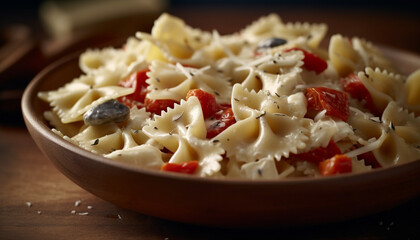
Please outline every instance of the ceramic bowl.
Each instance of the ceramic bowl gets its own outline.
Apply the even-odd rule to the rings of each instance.
[[[350,219],[376,213],[394,207],[420,195],[420,161],[359,174],[340,175],[331,177],[258,181],[244,180],[228,180],[199,178],[194,176],[141,169],[111,160],[84,150],[62,139],[51,131],[43,116],[43,111],[48,109],[48,105],[36,97],[38,92],[55,89],[81,74],[79,69],[77,56],[72,56],[55,63],[37,75],[25,90],[22,101],[23,116],[29,131],[37,145],[62,173],[78,185],[102,199],[128,209],[159,218],[201,225],[225,227],[286,226],[326,223]],[[408,73],[420,67],[420,56],[390,48],[382,48],[385,54],[396,62],[402,71]]]

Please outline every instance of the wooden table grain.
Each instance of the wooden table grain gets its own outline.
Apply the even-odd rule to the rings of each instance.
[[[16,115],[16,124],[0,124],[0,239],[110,239],[150,239],[154,240],[191,239],[390,239],[420,239],[420,198],[413,199],[406,203],[378,214],[331,224],[289,228],[281,227],[266,229],[222,229],[197,226],[173,222],[155,218],[121,208],[105,201],[80,188],[60,173],[35,145],[22,122],[21,117]],[[341,13],[329,13],[303,10],[293,11],[279,10],[280,15],[287,21],[294,21],[300,19],[304,21],[327,22],[330,26],[330,32],[343,32],[348,35],[364,36],[368,39],[407,50],[419,53],[420,23],[418,16],[395,17],[391,20],[386,13],[373,15],[365,10],[358,14],[366,20],[350,17],[354,14],[348,11]],[[222,33],[231,32],[246,25],[249,21],[271,10],[241,10],[232,17],[230,9],[205,9],[199,12],[188,9],[173,9],[173,13],[195,26],[210,30],[214,28],[221,28]],[[352,28],[354,24],[359,28]]]

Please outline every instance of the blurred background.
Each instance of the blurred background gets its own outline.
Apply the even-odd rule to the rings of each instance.
[[[36,0],[29,1],[16,0],[12,1],[2,1],[0,7],[0,124],[21,125],[20,106],[20,99],[24,88],[35,75],[49,64],[66,55],[79,53],[89,48],[112,46],[121,46],[128,36],[132,36],[137,31],[150,31],[154,20],[163,12],[168,12],[185,20],[188,25],[206,30],[216,29],[223,34],[236,32],[261,16],[273,12],[278,13],[284,22],[301,22],[326,23],[329,27],[329,35],[337,33],[347,36],[358,36],[378,44],[389,46],[420,54],[420,3],[410,0],[365,1],[360,0],[324,1],[302,0],[216,0],[212,1],[186,0]]]

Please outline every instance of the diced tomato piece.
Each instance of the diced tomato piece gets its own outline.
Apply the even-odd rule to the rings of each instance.
[[[352,172],[352,162],[351,158],[350,158],[345,155],[338,154],[331,158],[323,161],[319,163],[318,167],[320,172],[322,176],[328,176],[343,173],[348,173]]]
[[[308,104],[307,107],[308,111],[314,110],[315,111],[319,111],[326,110],[326,114],[331,116],[336,117],[344,121],[347,121],[349,114],[349,103],[347,94],[343,92],[328,88],[324,87],[316,87],[312,88],[306,88],[306,96]]]
[[[327,62],[318,56],[305,50],[301,48],[295,47],[296,48],[292,48],[284,50],[285,52],[296,51],[302,51],[304,55],[304,59],[303,60],[304,64],[303,67],[308,70],[311,71],[315,71],[317,75],[321,73],[328,68],[328,66]]]
[[[374,152],[368,152],[361,154],[356,157],[360,160],[363,159],[366,165],[372,166],[372,168],[381,168],[381,166],[379,162],[377,160],[373,153]]]
[[[364,105],[369,111],[375,115],[378,115],[379,113],[374,104],[371,96],[369,92],[360,79],[357,74],[353,73],[352,73],[347,76],[341,79],[341,83],[343,87],[344,91],[349,93],[351,97],[360,100],[364,100]]]
[[[220,110],[220,106],[217,103],[214,95],[210,93],[204,91],[200,89],[191,89],[187,94],[186,99],[187,99],[192,96],[193,96],[197,97],[200,102],[203,113],[204,118],[206,119],[212,116],[218,111]]]
[[[175,103],[179,103],[177,101],[170,99],[153,99],[145,98],[144,102],[144,106],[145,106],[147,112],[150,112],[157,115],[160,115],[162,111],[166,111],[168,107],[171,108],[173,108]]]
[[[233,112],[231,107],[224,109],[221,113],[216,113],[214,116],[215,121],[207,127],[207,135],[206,137],[209,139],[212,138],[216,136],[233,124],[236,122]]]
[[[198,166],[198,161],[194,161],[196,160],[192,161],[189,161],[181,163],[165,163],[161,168],[162,171],[178,172],[179,173],[193,174],[197,168]]]
[[[122,103],[129,107],[137,106],[139,108],[143,107],[144,100],[147,93],[147,89],[148,83],[147,85],[146,81],[149,77],[145,74],[150,70],[145,70],[139,71],[137,72],[132,74],[126,79],[122,81],[119,85],[123,87],[130,88],[134,88],[134,93],[121,97],[118,100]]]
[[[319,163],[324,160],[331,158],[338,154],[341,154],[341,150],[338,147],[335,142],[331,140],[327,146],[325,147],[319,147],[313,150],[303,153],[295,154],[291,154],[290,158],[297,160],[302,160],[315,163]]]

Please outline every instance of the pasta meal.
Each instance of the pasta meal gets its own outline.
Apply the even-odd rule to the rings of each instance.
[[[264,16],[237,32],[229,35],[221,35],[216,31],[204,31],[187,25],[183,20],[165,13],[156,20],[150,33],[138,32],[120,48],[89,49],[79,57],[79,66],[84,73],[59,89],[38,93],[39,97],[52,107],[43,114],[56,134],[82,148],[110,159],[144,168],[217,178],[278,179],[297,177],[311,177],[363,172],[409,162],[420,159],[420,70],[404,76],[372,43],[357,37],[348,38],[339,34],[332,35],[326,49],[320,46],[328,30],[326,24],[284,23],[276,13]]]

